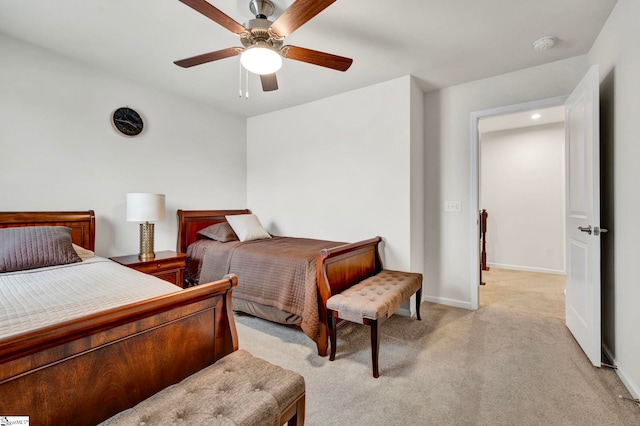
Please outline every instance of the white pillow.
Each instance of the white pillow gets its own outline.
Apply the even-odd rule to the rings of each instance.
[[[231,227],[241,242],[271,238],[270,234],[264,229],[259,220],[254,214],[243,214],[239,215],[229,215],[225,217]]]

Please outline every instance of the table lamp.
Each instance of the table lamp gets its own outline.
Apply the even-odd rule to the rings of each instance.
[[[165,219],[165,194],[136,193],[127,193],[126,204],[126,220],[132,222],[145,222],[140,224],[140,237],[139,260],[147,260],[155,258],[154,247],[154,224],[149,222],[161,221]]]

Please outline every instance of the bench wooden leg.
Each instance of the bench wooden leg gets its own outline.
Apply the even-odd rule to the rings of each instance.
[[[369,325],[370,329],[371,341],[371,350],[372,358],[373,378],[379,378],[379,367],[378,363],[379,355],[380,331],[379,322],[378,320],[365,319],[365,324]]]
[[[422,287],[421,287],[417,290],[416,295],[416,306],[417,320],[421,320],[420,307],[421,307]]]
[[[336,322],[337,322],[335,311],[331,310],[332,309],[327,309],[327,325],[329,330],[330,346],[330,355],[329,360],[332,361],[335,359],[336,349],[336,343],[337,339],[336,334],[337,334],[336,330],[337,326]]]
[[[303,426],[305,417],[305,395],[303,394],[295,403],[295,413],[291,416],[287,422],[287,426]]]

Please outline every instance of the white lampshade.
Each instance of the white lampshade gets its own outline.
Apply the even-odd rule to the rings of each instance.
[[[150,222],[161,221],[165,219],[165,194],[134,193],[127,193],[126,200],[126,220],[136,222]]]
[[[240,60],[244,68],[253,73],[262,75],[274,73],[280,69],[282,65],[282,58],[278,52],[267,46],[258,43],[245,49],[241,55]]]

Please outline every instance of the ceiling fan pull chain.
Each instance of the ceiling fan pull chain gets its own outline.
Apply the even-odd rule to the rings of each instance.
[[[242,65],[239,60],[238,62],[239,64],[239,98],[242,98]]]
[[[246,99],[249,99],[249,89],[248,85],[249,75],[248,77],[249,72],[247,69],[245,72],[245,81],[246,95]]]

